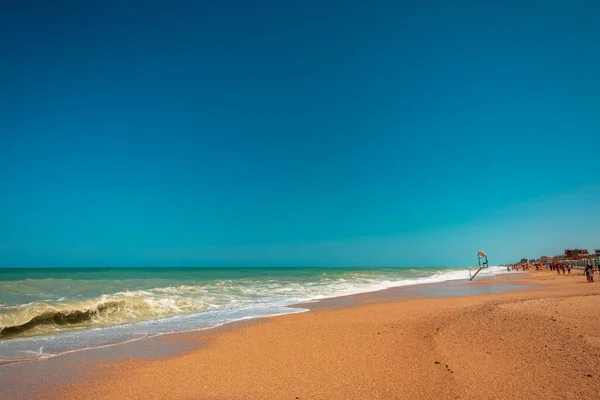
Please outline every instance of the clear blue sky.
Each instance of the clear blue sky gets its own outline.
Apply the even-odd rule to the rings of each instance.
[[[487,250],[492,264],[559,252],[568,246],[600,247],[600,2],[596,1],[307,1],[296,2],[260,1],[70,1],[5,1],[0,12],[0,266],[211,265],[473,265],[478,249]]]

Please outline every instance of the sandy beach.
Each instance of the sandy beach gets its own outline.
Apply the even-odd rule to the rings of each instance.
[[[64,371],[72,368],[74,377],[29,394],[35,398],[68,399],[419,399],[597,399],[600,393],[600,283],[588,284],[577,271],[572,276],[557,276],[549,272],[535,272],[509,281],[527,284],[528,289],[496,294],[446,298],[407,299],[400,289],[314,304],[312,312],[262,319],[224,329],[168,336],[151,344],[159,348],[185,343],[185,350],[173,355],[150,358],[111,357],[81,364],[86,352],[79,352],[79,364],[66,358],[54,362]],[[493,287],[507,282],[498,279],[469,283],[475,287]]]
[[[600,0],[592,1],[196,1],[21,1],[3,1],[0,14],[0,237],[0,400],[600,400]]]

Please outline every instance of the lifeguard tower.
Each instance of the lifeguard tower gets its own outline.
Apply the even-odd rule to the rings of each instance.
[[[470,278],[469,281],[472,281],[475,277],[482,269],[487,268],[489,267],[488,263],[488,259],[486,254],[485,252],[480,250],[479,252],[478,250],[478,268],[473,275],[472,273],[471,275],[471,270],[469,269]],[[495,277],[495,276],[492,271],[492,275]]]

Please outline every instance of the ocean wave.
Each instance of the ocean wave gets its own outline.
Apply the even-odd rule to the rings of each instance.
[[[212,307],[207,301],[210,297],[198,295],[191,291],[174,289],[161,294],[160,290],[152,291],[148,290],[126,291],[87,300],[43,302],[38,301],[11,307],[5,307],[0,314],[0,340],[21,336],[33,336],[42,335],[59,331],[78,329],[88,327],[98,327],[145,321],[158,318],[188,313]]]
[[[47,311],[35,316],[23,324],[10,326],[0,327],[0,338],[5,338],[10,337],[43,325],[72,325],[88,321],[95,317],[99,317],[99,315],[112,309],[118,309],[124,306],[124,301],[113,301],[99,304],[93,308],[81,310],[59,311]]]

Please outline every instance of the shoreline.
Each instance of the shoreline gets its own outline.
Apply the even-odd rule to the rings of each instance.
[[[480,280],[469,281],[465,279],[392,287],[380,290],[320,299],[316,301],[291,305],[288,307],[297,308],[304,308],[310,311],[337,309],[358,306],[369,303],[377,303],[435,298],[454,298],[514,292],[534,289],[534,283],[521,281],[526,277],[525,273],[505,273],[499,277],[481,276]],[[492,287],[492,282],[498,285]]]
[[[6,392],[10,397],[12,393],[22,399],[25,392],[32,396],[24,398],[69,398],[76,392],[80,398],[87,398],[75,388],[83,384],[87,387],[104,381],[111,370],[135,370],[142,366],[175,362],[206,352],[212,352],[222,338],[244,335],[248,330],[267,330],[276,325],[303,320],[302,324],[317,319],[328,313],[346,323],[344,315],[369,308],[414,308],[416,304],[421,310],[444,309],[452,308],[448,303],[464,305],[470,303],[508,301],[520,298],[534,298],[543,294],[548,295],[545,284],[555,280],[554,274],[533,272],[495,279],[487,279],[471,282],[457,281],[391,288],[379,291],[319,300],[320,301],[296,305],[296,307],[308,308],[311,312],[245,320],[206,330],[170,334],[137,340],[133,343],[118,344],[105,348],[85,350],[37,361],[0,366],[4,376],[9,382],[3,383],[4,388],[13,388]],[[54,375],[53,383],[44,387],[22,387],[18,380],[10,383],[10,376],[26,373],[31,383],[31,376],[43,376],[51,371]],[[457,295],[457,287],[466,286],[480,290],[485,289],[483,293]],[[581,275],[576,274],[564,278],[569,281],[577,280]],[[500,293],[491,292],[490,288],[500,288]],[[586,290],[599,294],[593,286]],[[237,398],[235,393],[229,393],[230,398]],[[439,293],[442,288],[447,289],[447,293]],[[56,374],[57,369],[63,372]],[[65,397],[65,389],[69,394]]]
[[[417,283],[386,288],[377,290],[323,298],[308,302],[291,304],[283,308],[304,309],[300,312],[308,312],[317,310],[342,308],[355,306],[365,301],[395,301],[441,297],[456,297],[469,296],[492,293],[494,291],[485,291],[490,285],[474,286],[489,281],[498,283],[502,286],[508,283],[507,281],[522,279],[526,274],[522,272],[499,273],[499,277],[482,274],[478,280],[469,282],[467,278],[438,282]],[[0,367],[18,364],[27,364],[46,361],[59,357],[64,357],[81,352],[109,350],[114,347],[131,345],[138,342],[159,340],[163,338],[180,335],[209,333],[233,326],[250,323],[263,319],[295,314],[293,312],[259,317],[249,317],[231,321],[211,327],[164,333],[131,339],[121,342],[83,348],[45,357],[0,361]],[[497,288],[496,292],[525,290],[525,284],[518,284],[511,287]],[[141,358],[154,357],[162,357],[174,355],[157,350],[156,354],[146,354]],[[139,350],[129,352],[131,357],[135,357]],[[454,287],[458,290],[443,290]]]

